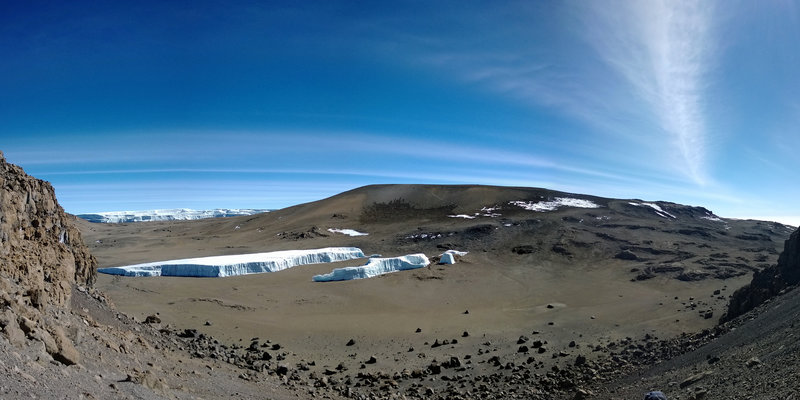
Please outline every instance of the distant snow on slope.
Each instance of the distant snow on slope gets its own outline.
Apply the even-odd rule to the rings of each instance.
[[[367,236],[368,234],[369,233],[364,233],[351,229],[342,229],[328,228],[327,230],[332,233],[339,233],[344,234],[350,236]]]
[[[542,201],[538,202],[528,201],[510,201],[509,204],[517,206],[530,211],[543,212],[556,210],[561,207],[590,208],[600,208],[601,206],[589,200],[582,199],[557,197],[551,201]]]
[[[131,276],[171,276],[194,277],[222,277],[279,271],[301,265],[334,262],[366,257],[361,249],[353,247],[333,247],[308,250],[291,250],[249,254],[218,256],[162,261],[120,267],[100,268],[98,272],[112,275]]]
[[[194,220],[199,219],[250,215],[271,211],[266,209],[225,209],[197,210],[183,208],[179,209],[165,209],[134,211],[124,211],[104,212],[88,214],[79,214],[78,217],[94,223],[119,223],[178,220]]]
[[[477,217],[475,216],[474,216],[463,214],[458,214],[456,215],[448,215],[448,217],[453,218],[474,219]]]
[[[315,275],[312,279],[317,282],[341,281],[359,279],[364,279],[398,271],[422,268],[430,264],[429,259],[422,253],[390,258],[370,258],[367,264],[363,266],[337,268],[327,274]]]
[[[656,214],[664,218],[668,218],[677,219],[677,217],[669,213],[664,210],[658,205],[654,203],[650,203],[646,202],[640,203],[629,202],[630,205],[639,206],[646,206],[651,208],[655,210]]]

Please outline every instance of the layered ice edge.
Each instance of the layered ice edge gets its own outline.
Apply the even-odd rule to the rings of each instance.
[[[301,265],[336,262],[362,258],[366,257],[361,249],[353,247],[331,247],[327,248],[304,250],[290,250],[248,254],[204,257],[153,262],[118,267],[100,268],[98,272],[107,274],[125,276],[169,276],[192,277],[223,277],[279,271]]]

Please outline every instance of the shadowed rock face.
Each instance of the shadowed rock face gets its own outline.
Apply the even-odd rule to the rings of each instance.
[[[800,283],[800,229],[797,229],[785,243],[784,250],[779,257],[778,263],[755,274],[751,283],[735,292],[730,302],[728,310],[721,322],[725,322],[745,313],[789,287]]]
[[[0,152],[0,285],[3,293],[0,304],[11,304],[15,307],[30,307],[42,310],[47,306],[64,307],[69,301],[73,284],[92,285],[97,263],[83,242],[80,233],[72,224],[72,217],[66,214],[56,201],[54,190],[50,184],[27,175],[20,167],[7,163]]]

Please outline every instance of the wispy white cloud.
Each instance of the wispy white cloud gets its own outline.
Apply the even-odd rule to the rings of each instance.
[[[612,6],[596,3],[590,15],[586,16],[588,39],[602,59],[627,81],[634,89],[636,94],[647,102],[660,123],[661,128],[669,137],[679,156],[678,163],[685,166],[684,173],[700,185],[708,182],[706,163],[709,140],[704,113],[705,94],[708,84],[708,78],[715,51],[713,32],[713,2],[659,0],[644,2],[628,2]]]
[[[708,80],[716,54],[714,8],[713,2],[655,0],[644,2],[571,2],[539,9],[526,16],[524,6],[520,11],[521,17],[513,22],[521,25],[546,18],[558,19],[563,29],[558,31],[521,26],[507,31],[516,36],[507,38],[510,45],[501,44],[495,48],[477,51],[463,44],[475,38],[453,37],[449,46],[440,46],[419,57],[424,63],[452,72],[452,76],[491,91],[585,123],[590,127],[583,135],[584,139],[605,137],[605,145],[640,155],[638,160],[626,160],[627,164],[658,163],[659,168],[696,184],[707,185],[711,180],[707,163],[711,142],[705,117]],[[519,46],[519,36],[532,43],[551,43],[541,46]]]

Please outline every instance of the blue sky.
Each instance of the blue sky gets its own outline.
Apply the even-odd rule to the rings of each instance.
[[[800,163],[800,1],[765,1],[702,1],[380,2],[134,2],[0,3],[0,147],[9,161],[54,184],[63,208],[72,213],[160,208],[279,208],[324,197],[371,183],[437,183],[533,186],[612,197],[663,200],[706,207],[725,217],[762,217],[800,224],[798,172]]]

